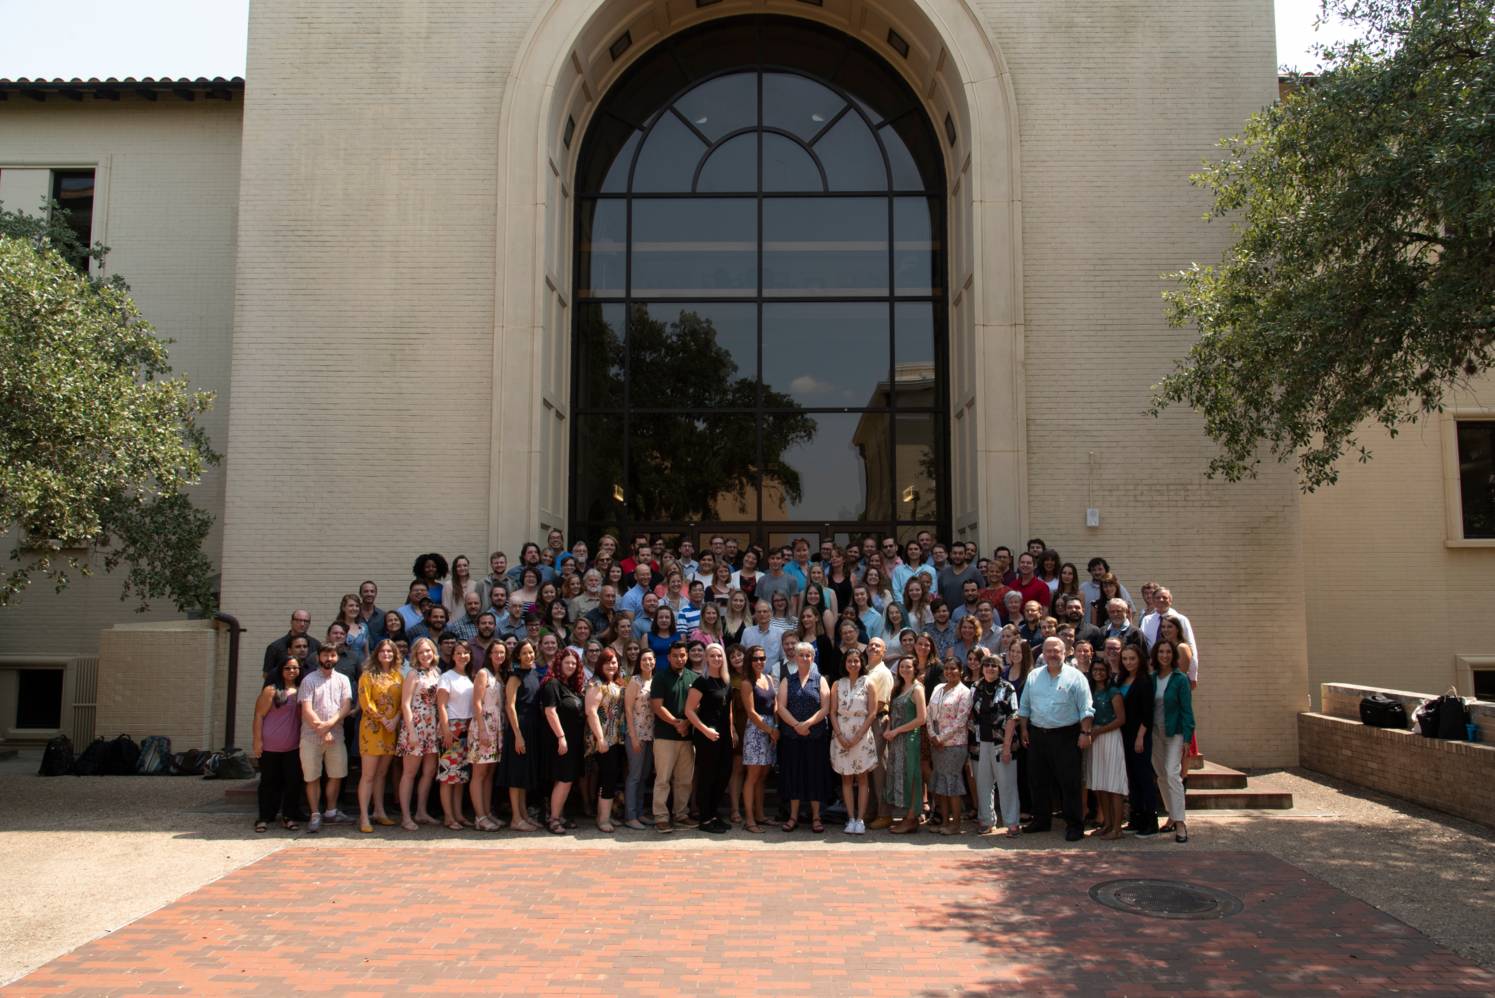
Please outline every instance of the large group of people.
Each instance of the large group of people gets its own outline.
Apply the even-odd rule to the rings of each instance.
[[[466,556],[419,555],[401,605],[385,612],[373,581],[344,596],[319,641],[307,609],[292,612],[289,631],[265,648],[263,689],[255,708],[252,751],[261,770],[257,831],[355,821],[364,833],[386,826],[566,833],[584,816],[601,829],[762,833],[769,825],[823,833],[833,813],[847,835],[879,830],[959,835],[973,819],[979,834],[1048,832],[1059,815],[1067,838],[1159,835],[1188,841],[1182,777],[1195,753],[1192,697],[1201,658],[1191,623],[1157,582],[1141,585],[1142,615],[1104,557],[1090,558],[1083,573],[1036,537],[1016,555],[1004,545],[985,558],[969,542],[939,543],[925,530],[905,541],[869,535],[848,546],[804,540],[766,551],[715,535],[702,547],[639,534],[624,553],[610,534],[593,546],[551,530],[544,544],[524,543],[516,563],[497,550],[480,577]],[[343,781],[357,767],[357,817],[338,810]],[[765,789],[776,786],[776,812],[765,811]],[[431,813],[431,786],[438,786],[439,819]],[[387,804],[393,783],[398,817]]]

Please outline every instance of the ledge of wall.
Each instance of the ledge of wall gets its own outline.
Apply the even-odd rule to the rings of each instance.
[[[1322,684],[1324,712],[1298,714],[1300,765],[1304,768],[1344,780],[1495,828],[1495,747],[1488,740],[1472,743],[1426,738],[1414,732],[1367,727],[1359,721],[1359,698],[1374,691],[1402,699],[1409,712],[1430,695],[1345,684]],[[1495,704],[1474,701],[1470,708],[1485,740],[1495,727]]]

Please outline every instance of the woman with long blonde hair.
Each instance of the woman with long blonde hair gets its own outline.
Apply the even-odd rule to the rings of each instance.
[[[410,657],[412,668],[404,677],[401,693],[402,724],[398,745],[399,753],[404,759],[399,791],[403,828],[414,832],[420,824],[438,824],[428,811],[430,789],[435,778],[441,746],[439,741],[436,708],[436,693],[439,680],[439,651],[430,637],[419,637],[411,646]],[[419,780],[415,814],[411,814],[412,796]]]
[[[374,822],[382,826],[391,826],[397,823],[386,814],[385,793],[390,767],[397,750],[397,736],[402,710],[401,656],[393,642],[385,638],[376,645],[358,680],[359,726],[359,744],[362,763],[358,791],[360,832],[371,833],[370,810],[372,804]]]

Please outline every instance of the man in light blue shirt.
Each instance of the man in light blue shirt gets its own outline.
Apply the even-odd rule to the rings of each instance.
[[[618,608],[632,612],[636,619],[643,615],[644,610],[643,601],[645,596],[653,591],[652,571],[647,563],[639,563],[635,569],[635,585],[618,598]]]
[[[1023,745],[1028,748],[1028,770],[1034,819],[1023,831],[1042,832],[1051,829],[1050,785],[1059,784],[1068,842],[1083,839],[1084,806],[1081,785],[1082,752],[1090,746],[1090,732],[1094,711],[1088,678],[1065,661],[1065,644],[1057,637],[1046,638],[1042,647],[1043,667],[1030,672],[1021,699],[1018,714]]]

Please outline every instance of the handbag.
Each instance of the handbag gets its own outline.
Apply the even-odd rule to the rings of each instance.
[[[1360,718],[1363,724],[1372,727],[1403,730],[1408,729],[1408,715],[1405,707],[1401,701],[1381,693],[1372,693],[1362,698],[1359,707]]]

